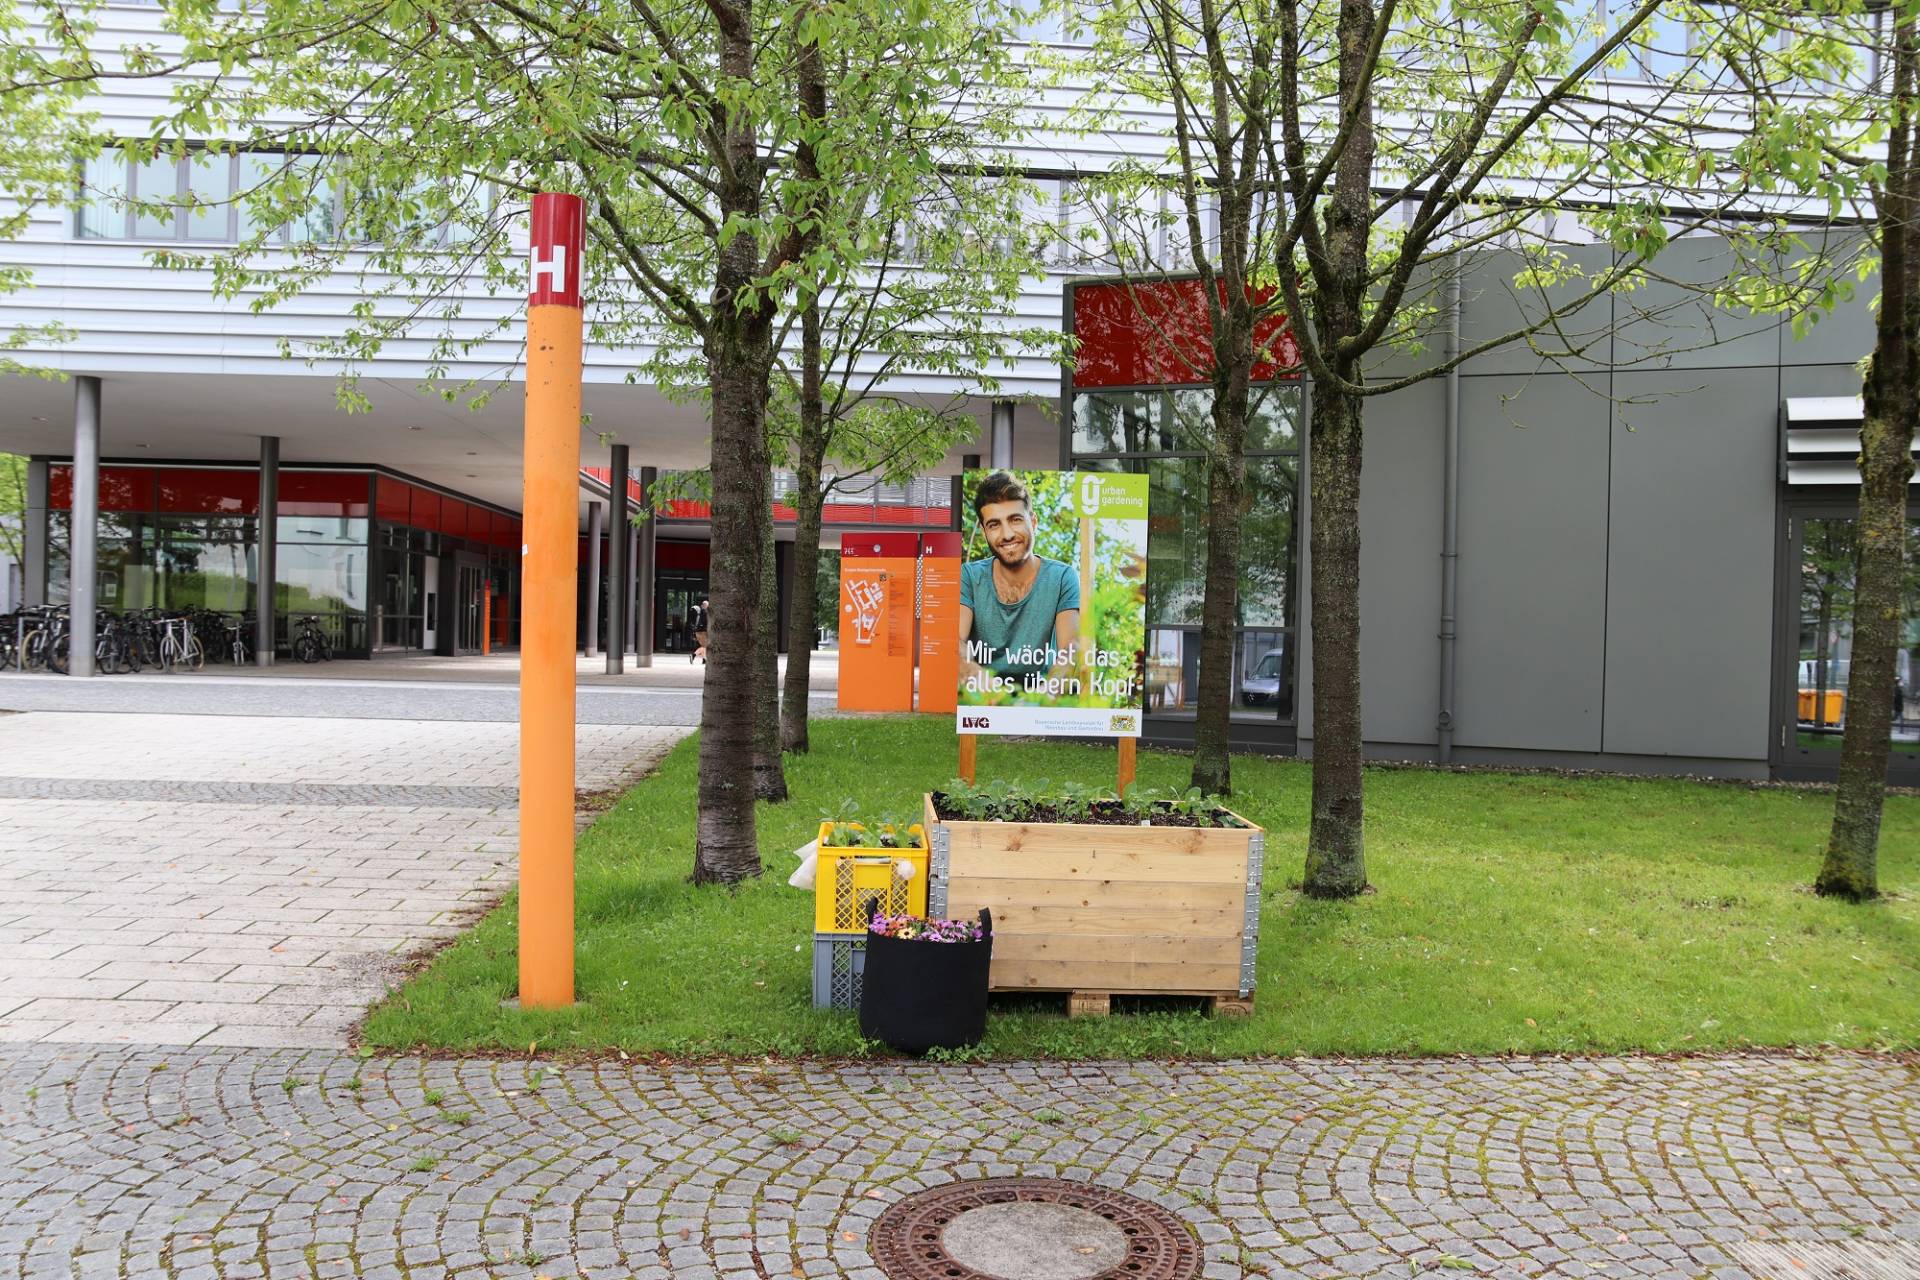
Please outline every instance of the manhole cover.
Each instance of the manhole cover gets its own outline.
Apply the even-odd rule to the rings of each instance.
[[[1101,1187],[1055,1179],[1003,1178],[956,1183],[914,1194],[886,1210],[876,1221],[868,1241],[878,1267],[894,1280],[1188,1280],[1198,1275],[1202,1256],[1195,1238],[1177,1216],[1151,1203]]]

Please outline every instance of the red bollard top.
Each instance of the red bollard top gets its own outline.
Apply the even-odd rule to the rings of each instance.
[[[533,196],[531,215],[529,306],[555,305],[579,308],[581,304],[581,267],[584,239],[584,201],[572,194],[543,193]]]

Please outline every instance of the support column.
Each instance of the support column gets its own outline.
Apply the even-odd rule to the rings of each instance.
[[[262,436],[260,440],[258,571],[255,644],[255,665],[264,668],[274,665],[276,643],[277,585],[277,509],[279,451],[280,439],[273,436]]]
[[[649,466],[640,468],[640,507],[646,518],[637,527],[636,590],[635,667],[650,667],[653,663],[655,624],[654,614],[655,598],[656,522],[652,513],[653,490],[657,482],[657,469]]]
[[[964,531],[965,498],[964,475],[955,475],[951,481],[950,514],[950,530],[954,532]],[[978,470],[982,461],[979,454],[963,454],[961,460],[962,472]]]
[[[75,424],[70,541],[69,623],[69,673],[83,678],[94,674],[97,543],[101,409],[101,382],[97,376],[76,377]]]
[[[623,671],[630,586],[630,563],[628,556],[630,522],[628,486],[629,448],[624,444],[613,444],[611,450],[609,545],[610,571],[609,611],[607,630],[606,672],[619,675]]]
[[[588,545],[589,567],[586,598],[586,611],[584,652],[587,657],[597,656],[598,634],[602,583],[601,560],[601,544],[603,533],[604,505],[591,501],[588,505]]]
[[[635,587],[637,581],[638,549],[639,536],[637,527],[630,520],[627,529],[629,575],[627,585],[627,623],[625,639],[625,653],[635,653],[636,647],[638,602]]]
[[[44,606],[47,601],[48,560],[49,464],[46,456],[29,457],[23,543],[23,604],[32,607]]]
[[[1013,467],[1014,401],[998,400],[992,403],[990,415],[988,448],[989,466],[995,469],[1009,469]]]

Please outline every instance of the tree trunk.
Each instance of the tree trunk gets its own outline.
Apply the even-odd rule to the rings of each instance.
[[[823,400],[822,322],[818,302],[810,302],[802,314],[802,381],[798,409],[798,437],[795,449],[796,470],[794,568],[789,606],[789,651],[780,728],[782,747],[791,752],[809,751],[810,669],[815,633],[815,599],[823,519],[822,477],[829,440]]]
[[[742,233],[725,242],[716,255],[709,330],[703,344],[711,384],[711,472],[712,488],[709,646],[701,710],[694,882],[735,883],[761,874],[753,798],[756,645],[760,608],[760,575],[766,551],[764,530],[769,514],[769,459],[764,425],[774,342],[770,303],[752,290],[760,269],[758,237]],[[738,104],[726,112],[723,143],[732,170],[718,197],[723,220],[738,217],[750,225],[761,214],[756,120]],[[750,83],[755,68],[751,0],[714,0],[722,73],[736,84]]]
[[[780,680],[778,666],[778,632],[779,622],[777,552],[770,502],[763,518],[764,553],[759,580],[759,617],[755,653],[755,723],[754,790],[757,799],[777,803],[789,797],[781,757],[780,732]]]
[[[1311,825],[1303,888],[1310,897],[1349,897],[1365,889],[1359,595],[1359,505],[1363,409],[1361,398],[1347,393],[1316,394],[1310,428],[1310,525],[1313,706],[1314,710]]]
[[[1920,105],[1920,33],[1910,12],[1895,18],[1886,181],[1876,197],[1882,284],[1874,350],[1864,380],[1854,610],[1845,725],[1833,821],[1825,857],[1815,883],[1816,893],[1862,901],[1877,897],[1877,851],[1889,754],[1906,542],[1906,507],[1913,468],[1911,450],[1916,412],[1920,410],[1920,246],[1914,243],[1913,219],[1920,214],[1920,157],[1916,157],[1915,108]]]
[[[1207,794],[1229,795],[1231,789],[1229,737],[1234,695],[1234,649],[1237,639],[1240,554],[1246,499],[1246,440],[1251,356],[1250,319],[1246,344],[1234,344],[1230,333],[1226,344],[1234,355],[1244,345],[1246,358],[1217,363],[1214,381],[1213,432],[1208,462],[1208,517],[1194,749],[1191,784]],[[1223,307],[1231,331],[1246,308]]]
[[[784,750],[803,753],[809,750],[810,659],[813,652],[817,625],[815,615],[823,518],[818,466],[813,467],[810,480],[807,462],[803,458],[799,468],[800,489],[796,497],[797,518],[794,548],[794,567],[789,605],[789,651],[781,716],[781,743]]]
[[[754,332],[726,334],[711,355],[713,445],[711,471],[713,486],[708,660],[701,706],[695,883],[736,882],[760,874],[753,791],[756,708],[755,652],[759,630],[761,568],[765,554],[763,532],[768,510],[763,413],[769,365],[754,348]]]
[[[1888,385],[1876,396],[1869,389],[1868,412],[1862,426],[1862,484],[1859,509],[1851,657],[1848,671],[1846,720],[1830,840],[1815,885],[1816,893],[1861,901],[1877,897],[1877,850],[1890,748],[1907,536],[1907,492],[1912,469],[1910,449],[1916,406],[1910,385]],[[1904,382],[1898,373],[1886,379],[1889,384]]]

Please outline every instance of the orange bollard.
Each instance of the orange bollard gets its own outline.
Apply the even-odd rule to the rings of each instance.
[[[521,597],[520,754],[519,997],[524,1008],[566,1007],[574,1003],[575,606],[583,332],[580,289],[584,205],[578,196],[542,193],[533,198],[524,439],[524,532]]]

